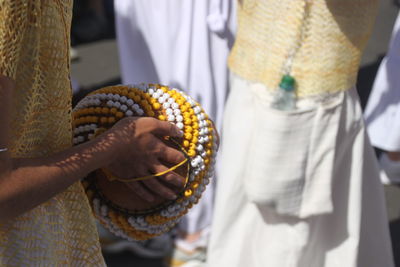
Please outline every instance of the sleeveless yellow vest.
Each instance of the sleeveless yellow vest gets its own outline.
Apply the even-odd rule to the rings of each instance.
[[[294,58],[291,73],[297,81],[297,94],[300,98],[332,93],[348,89],[355,85],[362,52],[369,38],[376,16],[378,0],[308,0],[310,4],[308,21],[304,28],[304,38]],[[290,52],[298,40],[303,18],[305,1],[301,0],[239,0],[238,9],[238,29],[237,38],[229,59],[229,66],[233,72],[250,81],[264,83],[269,90],[275,90],[278,86],[283,74],[283,67]]]
[[[72,8],[72,0],[0,0],[0,73],[16,80],[16,89],[14,93],[11,131],[12,135],[12,143],[10,149],[13,157],[22,158],[45,156],[70,147],[72,142],[71,121],[71,90],[69,76],[69,37]],[[80,184],[76,183],[65,191],[54,198],[17,218],[0,226],[0,266],[103,266],[104,262],[100,250],[96,228],[87,198]]]

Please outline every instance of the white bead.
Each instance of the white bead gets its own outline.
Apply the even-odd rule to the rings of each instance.
[[[156,91],[160,96],[164,94],[162,93],[164,93],[162,89],[157,89],[157,91]]]
[[[158,99],[159,98],[161,94],[160,95],[157,91],[156,93],[153,93],[152,96],[153,98]]]
[[[128,106],[132,106],[134,103],[135,102],[131,99],[128,99],[126,102]]]
[[[77,138],[73,138],[73,143],[74,145],[78,144],[78,139]]]
[[[79,136],[78,135],[77,140],[79,143],[84,142],[84,140],[85,140],[83,136]]]
[[[121,103],[119,102],[114,102],[114,107],[119,108],[121,107]]]
[[[179,109],[174,109],[174,115],[176,116],[181,115],[181,110]]]
[[[167,102],[169,100],[170,96],[168,93],[164,93],[163,96],[166,100]]]
[[[123,111],[125,111],[129,108],[125,105],[121,105],[120,109]]]
[[[137,104],[133,104],[132,108],[136,111],[140,109],[140,106]]]
[[[179,107],[179,105],[177,103],[173,103],[171,107],[174,109],[178,109]]]
[[[169,98],[168,101],[168,103],[172,104],[176,102],[175,101],[174,98]]]
[[[137,111],[136,109],[136,113],[140,116],[141,116],[145,113],[144,112],[142,109],[138,109]]]
[[[120,101],[118,100],[122,97],[119,95],[114,95],[113,98],[115,101]]]
[[[169,115],[173,115],[173,110],[171,108],[167,108],[166,110],[166,114]]]
[[[76,135],[80,133],[79,127],[78,127],[74,129],[74,134]]]
[[[95,135],[93,134],[89,134],[88,137],[89,140],[92,140],[93,139]]]
[[[163,97],[159,97],[158,100],[159,103],[163,104],[165,102],[165,98]]]
[[[84,127],[84,131],[87,132],[91,130],[90,125],[85,125]]]
[[[197,146],[197,150],[201,152],[202,150],[203,152],[204,148],[201,144]]]
[[[193,167],[197,167],[198,163],[195,159],[191,161],[191,166]]]
[[[149,94],[151,95],[155,92],[153,88],[149,88],[148,91]]]
[[[108,100],[107,103],[108,108],[109,107],[113,107],[114,106],[114,102],[112,100]]]
[[[133,112],[130,110],[128,110],[125,112],[126,116],[133,116]]]
[[[127,99],[127,97],[126,96],[122,96],[120,99],[120,102],[125,103],[126,103]]]
[[[204,158],[208,155],[207,154],[204,150],[201,154],[202,158]]]
[[[166,102],[164,103],[163,104],[163,108],[166,109],[170,108],[171,104],[167,102]]]
[[[207,136],[204,137],[204,142],[209,142],[209,137]]]
[[[111,99],[109,100],[113,99],[113,94],[112,93],[108,93],[107,95],[107,99]]]
[[[176,125],[179,129],[183,129],[184,128],[184,124],[182,122],[178,122],[177,124],[176,122]]]
[[[168,116],[167,120],[172,122],[173,121],[175,120],[175,116],[173,115],[168,115]]]
[[[178,122],[182,122],[183,120],[183,116],[179,115],[177,116],[176,117],[176,121]]]

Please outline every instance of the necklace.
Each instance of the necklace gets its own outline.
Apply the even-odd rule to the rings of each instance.
[[[296,96],[295,92],[296,84],[296,80],[291,74],[293,62],[296,56],[302,45],[303,41],[306,37],[307,31],[307,27],[309,22],[310,14],[310,8],[313,0],[304,0],[304,5],[303,14],[296,40],[294,44],[289,53],[282,70],[283,75],[280,83],[275,95],[271,106],[276,109],[281,110],[294,110],[296,107]]]

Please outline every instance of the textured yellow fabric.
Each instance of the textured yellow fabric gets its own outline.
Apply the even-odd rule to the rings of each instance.
[[[378,0],[307,0],[310,4],[308,21],[305,28],[305,37],[294,59],[292,70],[292,74],[296,79],[298,87],[297,93],[299,97],[317,96],[323,94],[345,90],[354,86],[362,52],[370,35],[371,30],[375,20]],[[233,72],[250,81],[263,83],[271,90],[275,90],[278,86],[282,76],[284,63],[299,38],[304,11],[305,0],[239,0],[238,11],[238,29],[237,38],[229,59],[229,66]]]
[[[69,36],[72,8],[72,0],[0,0],[0,73],[16,80],[16,89],[14,93],[11,131],[13,140],[10,149],[13,157],[31,157],[46,156],[71,146],[72,139],[71,124],[71,92],[69,76]],[[95,223],[85,194],[79,182],[67,190],[45,203],[15,219],[0,226],[0,266],[105,266],[101,255]]]

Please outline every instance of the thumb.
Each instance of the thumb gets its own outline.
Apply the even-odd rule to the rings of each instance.
[[[183,136],[183,132],[176,126],[173,124],[169,122],[161,121],[157,121],[157,122],[153,131],[152,131],[155,135],[164,136],[179,137],[179,138]]]

